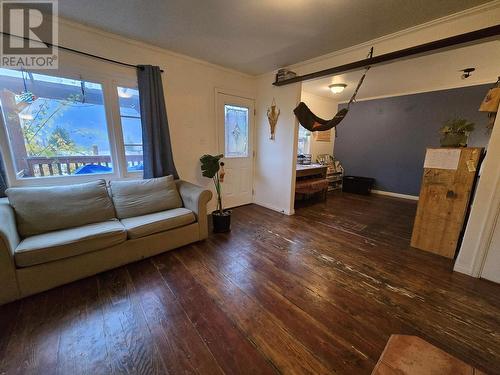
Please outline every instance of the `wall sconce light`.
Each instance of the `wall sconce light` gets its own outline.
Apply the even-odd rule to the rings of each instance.
[[[342,83],[338,83],[336,84],[332,84],[328,86],[330,89],[332,93],[337,94],[342,92],[347,86],[347,84]]]

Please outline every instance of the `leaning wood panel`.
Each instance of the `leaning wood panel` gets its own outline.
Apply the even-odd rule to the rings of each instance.
[[[424,168],[424,171],[416,216],[412,235],[411,246],[450,258],[454,257],[466,214],[467,209],[482,150],[482,148],[465,148],[459,149],[460,154],[457,169]],[[428,152],[434,150],[428,148]]]

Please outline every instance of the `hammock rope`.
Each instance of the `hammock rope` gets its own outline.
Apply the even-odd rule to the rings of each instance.
[[[328,120],[323,119],[315,115],[304,102],[300,102],[298,106],[294,110],[294,112],[301,125],[309,131],[324,131],[329,130],[336,126],[344,119],[348,112],[351,104],[356,101],[356,97],[360,88],[363,83],[367,73],[372,66],[367,66],[357,85],[355,90],[348,103],[346,108],[341,109],[332,119]],[[371,59],[373,56],[373,48],[372,46],[367,57]]]

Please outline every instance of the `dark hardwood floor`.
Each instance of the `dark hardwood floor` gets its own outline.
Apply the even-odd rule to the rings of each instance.
[[[416,206],[414,202],[385,197],[331,194],[326,202],[303,204],[291,218],[254,205],[234,209],[232,233],[212,235],[207,240],[0,307],[0,374],[167,374],[195,373],[204,374],[269,374],[274,373],[339,374],[370,374],[390,335],[396,333],[417,335],[472,365],[491,374],[500,373],[500,286],[451,272],[452,261],[410,248],[409,242]]]

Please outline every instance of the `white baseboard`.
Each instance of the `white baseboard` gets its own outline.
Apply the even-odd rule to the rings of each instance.
[[[271,210],[278,212],[282,214],[289,215],[294,215],[295,213],[295,212],[292,208],[292,211],[291,211],[274,206],[273,205],[262,202],[256,201],[254,199],[254,204],[258,205]]]
[[[477,278],[481,277],[480,276],[480,275],[474,273],[470,266],[466,265],[458,264],[458,262],[456,262],[454,266],[453,271],[471,276]]]
[[[376,194],[383,195],[400,198],[412,200],[419,200],[419,197],[417,196],[403,194],[391,192],[384,191],[378,190],[371,190],[372,193]]]

